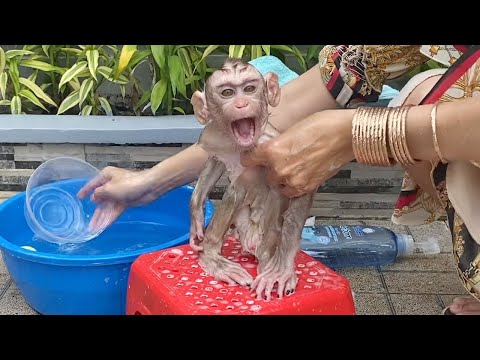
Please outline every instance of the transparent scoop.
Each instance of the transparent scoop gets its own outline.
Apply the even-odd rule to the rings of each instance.
[[[67,157],[62,157],[47,161],[37,168],[30,178],[26,189],[25,216],[28,224],[32,230],[38,237],[47,241],[59,243],[77,243],[87,241],[96,237],[108,226],[111,213],[110,204],[95,204],[87,197],[81,200],[77,196],[78,191],[89,181],[100,174],[98,170],[89,164],[79,159]],[[103,208],[101,219],[94,228],[89,227],[94,214],[99,208]]]

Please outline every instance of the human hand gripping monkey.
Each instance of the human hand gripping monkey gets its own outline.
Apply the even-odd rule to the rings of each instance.
[[[206,125],[200,136],[198,144],[209,153],[209,158],[196,184],[190,203],[191,226],[190,231],[190,246],[199,253],[199,261],[204,270],[217,279],[232,284],[249,285],[259,298],[270,300],[275,286],[279,299],[294,292],[297,284],[294,263],[295,256],[300,246],[301,232],[312,203],[313,193],[290,199],[281,194],[277,188],[269,185],[266,178],[266,168],[259,166],[246,168],[241,165],[240,158],[241,153],[280,134],[268,121],[268,105],[276,107],[281,97],[277,74],[269,73],[264,77],[251,65],[236,59],[227,59],[223,66],[207,79],[204,92],[195,92],[191,99],[198,122]],[[255,279],[240,265],[227,259],[220,254],[225,235],[232,224],[244,251],[253,254],[258,260],[258,274]],[[225,171],[229,173],[230,183],[206,230],[204,228],[204,203],[210,192]]]

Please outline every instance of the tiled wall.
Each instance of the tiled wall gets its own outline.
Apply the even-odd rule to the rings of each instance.
[[[66,144],[0,144],[0,191],[23,191],[31,174],[43,161],[60,156],[72,156],[85,160],[99,169],[109,165],[132,169],[142,169],[149,168],[189,146],[189,144],[147,145]],[[399,191],[403,175],[403,170],[396,168],[368,167],[352,162],[344,167],[337,175],[327,181],[316,196],[312,214],[320,216],[348,216],[349,211],[358,214],[364,212],[370,217],[386,217],[390,213]],[[226,181],[223,177],[210,197],[217,199],[221,198]]]

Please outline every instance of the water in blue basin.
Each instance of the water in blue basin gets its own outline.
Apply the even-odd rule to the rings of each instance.
[[[148,205],[127,209],[118,220],[97,237],[87,242],[75,244],[58,244],[45,241],[37,238],[27,225],[24,215],[25,193],[20,193],[0,205],[0,248],[8,271],[22,294],[31,307],[43,314],[125,314],[125,309],[129,270],[132,263],[141,254],[188,243],[190,222],[189,203],[193,189],[187,185],[170,191]],[[213,214],[213,204],[208,200],[205,207],[205,222],[207,225]],[[24,246],[33,248],[37,251],[30,250]]]

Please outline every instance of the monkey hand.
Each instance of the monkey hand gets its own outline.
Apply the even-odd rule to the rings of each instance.
[[[292,294],[295,290],[297,282],[297,277],[295,273],[294,266],[287,265],[280,256],[276,253],[265,266],[252,283],[251,290],[256,292],[257,299],[261,299],[263,291],[264,293],[263,299],[270,301],[273,288],[277,283],[277,292],[278,298],[282,298],[284,294],[287,295]]]
[[[190,238],[189,242],[190,246],[193,250],[198,252],[203,251],[203,247],[199,245],[204,239],[204,214],[203,210],[200,206],[199,208],[192,209],[191,213],[190,228]]]
[[[238,284],[242,286],[247,286],[252,283],[253,277],[239,264],[231,261],[216,253],[208,252],[201,252],[199,255],[199,262],[203,269],[217,280],[226,282],[230,285],[234,285]]]

